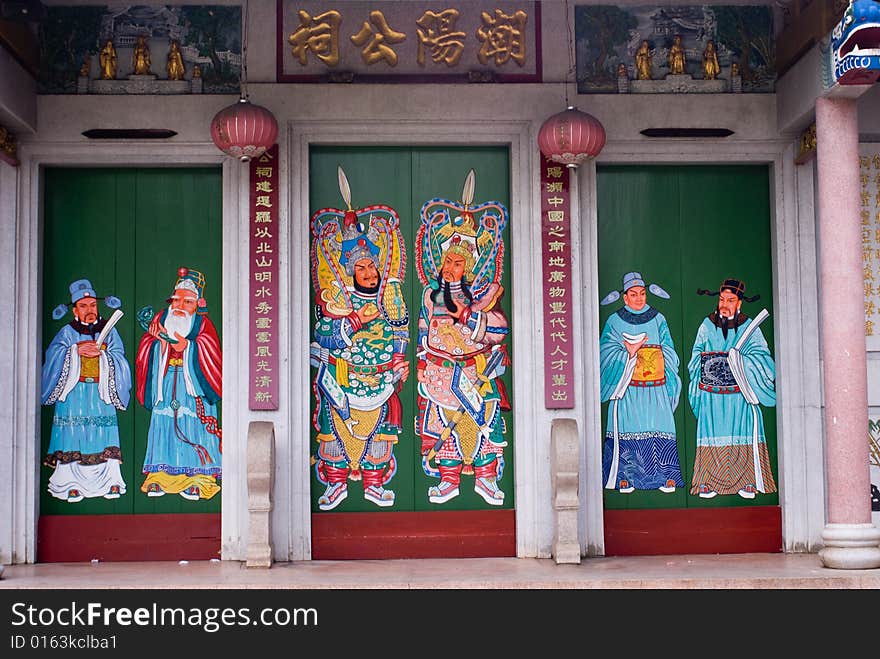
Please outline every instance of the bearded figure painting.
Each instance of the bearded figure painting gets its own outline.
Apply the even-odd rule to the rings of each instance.
[[[165,310],[157,314],[148,306],[138,312],[138,319],[145,332],[141,339],[136,356],[136,393],[138,401],[151,413],[143,471],[145,478],[140,490],[150,497],[178,494],[188,500],[210,499],[220,491],[222,476],[222,436],[217,417],[217,406],[222,390],[222,357],[219,336],[210,318],[204,293],[206,284],[204,275],[196,270],[181,266]]]

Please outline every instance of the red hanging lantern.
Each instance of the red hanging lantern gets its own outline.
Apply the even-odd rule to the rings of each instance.
[[[244,162],[262,154],[275,143],[278,133],[278,124],[272,113],[264,107],[251,103],[243,97],[240,101],[219,111],[211,121],[211,135],[214,142],[220,150]]]
[[[596,118],[570,105],[566,110],[548,118],[540,128],[537,139],[540,150],[548,159],[565,165],[570,168],[575,168],[585,161],[598,155],[604,146],[606,139],[604,127]]]

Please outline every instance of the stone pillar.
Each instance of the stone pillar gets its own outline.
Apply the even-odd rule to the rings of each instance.
[[[554,535],[552,549],[552,554],[557,564],[566,563],[580,564],[581,560],[580,547],[578,536],[579,489],[579,441],[576,421],[572,419],[554,419],[551,428],[551,473],[554,519]]]
[[[254,422],[249,423],[246,448],[247,464],[247,481],[249,524],[249,534],[246,557],[246,566],[270,568],[272,563],[271,524],[273,474],[274,470],[274,425],[270,422]]]
[[[866,437],[868,419],[865,324],[863,297],[863,269],[861,243],[857,105],[853,98],[819,98],[816,102],[816,111],[820,268],[820,300],[825,410],[825,449],[827,504],[827,522],[822,534],[824,547],[819,553],[821,561],[828,568],[859,569],[880,567],[880,531],[871,523],[869,458]]]

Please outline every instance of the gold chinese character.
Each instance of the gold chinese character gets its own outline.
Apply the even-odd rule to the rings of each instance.
[[[271,267],[274,259],[267,259],[264,255],[259,259],[255,259],[255,266],[260,268]]]
[[[565,233],[564,229],[562,225],[553,225],[548,227],[547,234],[552,237],[563,238],[565,237]]]
[[[548,210],[547,213],[547,218],[549,222],[553,222],[558,223],[565,221],[565,210]]]
[[[269,362],[266,360],[258,360],[255,366],[255,372],[270,372],[273,370],[269,366]]]
[[[263,376],[256,376],[254,384],[256,388],[266,388],[271,387],[271,383],[272,381],[271,376],[261,375]]]
[[[567,386],[567,378],[566,374],[554,374],[551,378],[552,384],[555,386]]]
[[[272,167],[256,167],[255,172],[255,176],[258,177],[268,178],[272,177],[273,169]]]
[[[551,339],[563,343],[567,343],[567,333],[562,331],[558,331],[552,332],[550,334]]]
[[[565,401],[569,398],[567,392],[559,390],[554,390],[551,395],[552,401]]]
[[[563,282],[566,276],[566,272],[555,270],[550,272],[547,280],[548,282],[557,283]]]
[[[568,362],[568,360],[560,359],[559,360],[555,360],[551,362],[551,369],[554,370],[564,370],[564,369]]]
[[[265,314],[270,312],[273,307],[265,301],[261,301],[254,307],[255,313],[261,314]]]
[[[313,17],[303,10],[299,10],[298,15],[301,26],[290,34],[288,40],[291,45],[293,54],[304,67],[307,63],[308,50],[312,51],[314,55],[328,66],[336,66],[339,62],[338,35],[341,16],[338,11],[331,10]]]
[[[369,22],[365,21],[360,31],[351,37],[351,41],[357,46],[362,47],[362,59],[366,64],[371,65],[384,59],[393,67],[398,63],[398,55],[388,44],[400,43],[406,39],[406,34],[394,31],[388,24],[386,19],[381,11],[375,10],[370,12],[370,21],[379,29],[376,33]]]
[[[876,310],[875,307],[874,302],[869,300],[865,302],[865,316],[871,316],[876,314]]]
[[[464,47],[463,41],[466,35],[464,32],[454,31],[455,23],[459,17],[459,11],[455,9],[447,9],[438,13],[431,11],[426,11],[416,22],[420,29],[416,29],[419,40],[417,62],[421,66],[425,66],[425,52],[426,48],[430,50],[432,61],[436,63],[444,62],[450,67],[454,66],[460,60]]]
[[[556,182],[546,182],[546,193],[554,193],[558,192],[559,193],[563,192],[563,183],[560,181]]]
[[[271,238],[273,237],[268,228],[264,227],[257,227],[255,232],[254,237],[259,238]]]
[[[557,301],[549,303],[550,314],[567,314],[566,306],[566,302],[561,302]]]
[[[272,223],[271,216],[271,211],[256,211],[255,216],[255,223]]]
[[[272,206],[269,196],[257,196],[256,199],[255,207],[263,206],[264,207],[271,208]]]
[[[874,281],[874,277],[871,266],[865,266],[863,273],[863,277],[864,281]]]
[[[548,178],[561,178],[563,172],[562,167],[556,166],[547,167],[546,173]]]
[[[254,280],[258,282],[271,282],[272,278],[272,274],[269,270],[265,272],[254,272]]]
[[[258,329],[271,329],[272,318],[261,317],[255,319],[255,327]]]
[[[561,241],[550,241],[548,244],[548,252],[560,252],[565,250],[566,243]]]
[[[875,154],[872,158],[873,165],[875,169],[880,169],[880,154]]]
[[[866,282],[864,285],[864,294],[865,298],[872,298],[875,294],[875,289],[871,283]]]
[[[254,292],[254,297],[257,298],[271,297],[272,295],[271,289],[265,286],[263,286],[258,289]]]
[[[866,336],[872,336],[874,332],[874,322],[869,320],[865,322],[865,326]]]
[[[867,210],[862,210],[861,212],[860,210],[861,223],[864,225],[868,225],[870,222],[870,212]]]
[[[270,346],[264,346],[256,346],[256,352],[254,356],[261,357],[268,357],[273,355],[270,351]]]
[[[550,206],[557,206],[562,205],[565,201],[565,199],[561,197],[550,197],[545,200]]]
[[[257,181],[255,189],[256,192],[263,192],[272,193],[273,191],[270,181]]]
[[[269,343],[271,340],[271,332],[261,332],[263,331],[255,333],[255,338],[257,343]]]
[[[492,59],[497,67],[512,59],[520,66],[524,66],[526,54],[523,31],[527,20],[527,15],[523,10],[518,10],[512,15],[504,14],[500,9],[494,9],[494,17],[486,12],[480,13],[483,25],[477,29],[476,36],[482,43],[478,53],[478,59],[484,66]]]
[[[272,397],[272,393],[259,391],[255,393],[255,401],[260,402],[270,402]]]
[[[557,327],[567,329],[567,323],[565,318],[551,318],[548,323],[553,327]]]
[[[868,203],[870,195],[867,191],[863,191],[860,196],[861,198],[861,205],[864,206],[868,206]]]

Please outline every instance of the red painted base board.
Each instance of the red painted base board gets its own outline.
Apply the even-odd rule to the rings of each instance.
[[[511,509],[504,510],[371,513],[320,513],[312,515],[312,558],[318,560],[435,558],[515,557],[516,553],[515,511]]]
[[[220,515],[216,513],[206,514],[171,514],[101,515],[47,515],[39,517],[37,541],[37,562],[77,562],[95,559],[102,561],[137,561],[204,560],[220,557]]]
[[[683,509],[609,510],[604,511],[605,537],[605,555],[614,556],[738,553],[773,553],[782,552],[781,508],[777,506]]]

